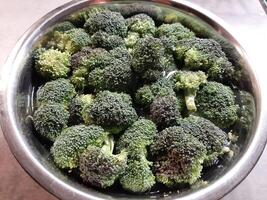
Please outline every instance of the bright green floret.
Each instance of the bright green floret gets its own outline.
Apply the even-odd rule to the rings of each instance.
[[[70,54],[65,52],[61,52],[57,50],[51,49],[45,50],[43,49],[37,53],[36,52],[34,56],[35,60],[35,67],[38,73],[44,78],[48,80],[51,80],[59,78],[65,78],[67,77],[70,70]]]
[[[154,157],[154,173],[158,182],[164,184],[169,187],[187,184],[191,185],[197,181],[201,177],[202,165],[206,156],[206,148],[198,139],[191,135],[186,133],[182,128],[177,126],[173,126],[165,129],[157,135],[154,143],[152,144],[150,149],[153,157]]]
[[[197,109],[195,103],[196,92],[198,91],[200,86],[205,83],[207,82],[207,77],[204,72],[200,71],[195,72],[189,71],[177,71],[174,75],[173,80],[175,83],[175,89],[178,91],[183,90],[184,92],[185,100],[187,109],[190,111],[196,111]]]
[[[69,114],[68,112],[63,105],[59,104],[46,104],[41,106],[34,112],[33,119],[34,127],[38,134],[50,141],[54,142],[59,135],[60,135],[62,130],[67,127],[68,117],[69,119]]]
[[[102,148],[90,145],[87,148],[80,158],[80,162],[79,169],[81,173],[80,175],[84,182],[88,183],[94,186],[102,188],[106,188],[112,186],[117,179],[124,173],[126,167],[127,161],[127,152],[122,152],[116,155],[112,154],[113,150],[114,143],[113,139],[109,139]]]
[[[37,92],[36,100],[37,102],[38,107],[39,106],[43,104],[52,104],[57,103],[61,104],[65,106],[68,106],[73,97],[76,95],[75,89],[73,85],[71,84],[69,80],[60,78],[62,79],[59,79],[55,80],[45,83]]]
[[[198,112],[198,115],[208,119],[221,128],[227,128],[234,124],[237,121],[238,117],[237,113],[238,109],[238,107],[235,103],[235,97],[234,93],[231,88],[220,83],[214,82],[207,82],[197,93],[196,99],[196,103]]]
[[[123,38],[117,35],[111,35],[107,33],[102,31],[98,31],[92,35],[92,44],[94,47],[98,47],[103,48],[109,50],[113,49],[120,46],[125,46]]]
[[[57,166],[62,169],[73,169],[78,167],[79,163],[79,159],[82,152],[86,149],[88,145],[92,145],[96,146],[101,147],[107,137],[108,133],[104,131],[104,129],[98,126],[93,125],[89,126],[81,125],[75,125],[77,126],[72,126],[65,129],[63,131],[53,144],[51,151],[54,161]]]

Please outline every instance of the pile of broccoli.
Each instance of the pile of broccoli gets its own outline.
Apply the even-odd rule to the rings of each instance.
[[[212,39],[198,38],[194,32],[179,23],[164,23],[159,16],[160,11],[157,7],[130,3],[128,6],[114,7],[97,6],[88,8],[67,17],[65,21],[57,24],[47,33],[37,48],[33,50],[32,57],[35,70],[42,83],[35,95],[33,123],[37,135],[51,147],[51,152],[54,162],[57,167],[70,173],[74,171],[79,174],[84,183],[101,188],[107,188],[117,185],[132,193],[146,193],[159,185],[173,188],[190,187],[201,179],[203,169],[215,165],[231,151],[231,142],[227,133],[236,131],[245,135],[252,128],[255,115],[255,104],[253,95],[233,84],[230,77],[235,75],[235,68],[223,51],[219,43]]]

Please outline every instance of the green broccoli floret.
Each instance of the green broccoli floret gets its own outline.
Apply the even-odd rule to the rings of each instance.
[[[69,119],[69,114],[68,112],[63,105],[59,104],[44,104],[39,107],[34,113],[33,118],[33,122],[35,129],[39,135],[40,134],[43,137],[50,141],[54,142],[59,135],[60,135],[62,130],[67,127],[68,117]]]
[[[203,84],[207,82],[207,77],[204,72],[200,71],[195,72],[189,71],[177,71],[174,75],[173,79],[175,83],[175,88],[177,91],[182,90],[184,91],[185,100],[187,109],[190,111],[196,111],[197,109],[195,104],[195,100],[196,94],[199,89],[199,87]]]
[[[67,52],[71,54],[75,53],[80,50],[84,47],[90,45],[91,43],[91,39],[89,35],[83,30],[85,29],[78,28],[74,28],[76,29],[71,29],[67,31],[63,32],[59,32],[59,31],[54,32],[53,41],[54,41],[54,45],[53,47],[65,52]]]
[[[104,129],[99,126],[92,125],[90,126],[81,125],[72,126],[64,129],[60,135],[56,140],[51,148],[51,152],[55,163],[59,168],[66,169],[73,169],[78,167],[79,163],[79,159],[82,152],[86,149],[88,145],[92,145],[100,147],[102,146],[107,137],[108,133],[104,131]]]
[[[90,94],[81,94],[83,95],[78,95],[74,98],[72,100],[69,107],[69,111],[70,115],[69,122],[73,125],[80,124],[85,122],[86,124],[90,124],[89,120],[88,122],[84,113],[87,107],[88,107],[92,104],[94,97],[94,95]]]
[[[94,33],[91,38],[92,39],[92,43],[94,47],[98,47],[103,48],[109,50],[113,49],[120,46],[125,46],[123,38],[117,35],[111,35],[107,33],[102,31],[97,31],[99,32]]]
[[[139,33],[134,32],[130,32],[130,30],[127,35],[124,39],[124,40],[126,47],[130,49],[134,47],[134,46],[138,41],[140,38],[140,37]]]
[[[65,32],[71,29],[76,28],[71,22],[67,21],[63,21],[63,22],[58,23],[55,25],[54,25],[52,30],[53,32],[57,31],[61,32]]]
[[[85,47],[80,50],[82,51],[79,51],[71,56],[71,68],[74,70],[78,68],[83,59],[84,58],[90,54],[93,50],[93,48],[89,47]]]
[[[255,118],[256,112],[256,108],[254,98],[249,92],[243,91],[239,91],[237,95],[237,101],[239,105],[238,115],[237,126],[240,126],[237,128],[239,128],[246,133],[247,132],[251,129]]]
[[[71,100],[76,94],[74,86],[71,84],[69,80],[65,79],[59,79],[55,80],[48,82],[37,91],[36,102],[37,100],[37,106],[39,106],[43,104],[52,104],[57,103],[65,105],[63,106],[68,106]]]
[[[51,49],[46,50],[42,49],[37,50],[39,51],[35,51],[34,55],[35,65],[36,71],[44,78],[48,80],[60,78],[65,78],[67,77],[70,70],[70,54],[65,52],[61,52],[57,50]]]
[[[206,155],[206,148],[198,139],[191,135],[186,133],[182,128],[177,126],[173,126],[165,129],[157,135],[155,141],[151,146],[150,150],[152,155],[154,158],[154,172],[157,181],[164,184],[169,187],[186,184],[192,185],[194,183],[200,178],[202,169],[202,165],[205,159]]]
[[[86,111],[87,120],[89,118],[91,122],[95,124],[100,125],[112,133],[118,133],[130,126],[133,122],[137,120],[137,114],[135,110],[132,106],[131,97],[124,93],[119,93],[107,91],[104,91],[97,93],[96,97],[93,103]]]
[[[181,102],[181,100],[179,100],[174,96],[163,96],[165,97],[160,97],[156,98],[150,106],[150,115],[152,120],[157,124],[160,129],[176,125],[176,120],[182,117],[180,111],[182,107]]]
[[[113,58],[114,57],[116,59],[120,60],[126,63],[129,63],[130,65],[131,57],[131,56],[127,49],[128,48],[122,47],[118,47],[116,48],[115,48],[109,51]]]
[[[99,12],[93,16],[91,17],[85,22],[84,27],[91,35],[98,31],[103,31],[111,35],[118,35],[122,37],[125,37],[127,32],[127,27],[125,21],[123,17],[120,13],[116,12],[112,12],[107,10],[108,11],[103,11]]]
[[[89,145],[85,151],[80,158],[80,164],[79,168],[81,173],[80,175],[84,182],[89,183],[94,186],[102,188],[106,188],[112,186],[117,179],[124,173],[126,167],[127,161],[127,152],[122,152],[116,155],[112,154],[114,144],[113,139],[108,139],[105,144],[102,148],[94,146]]]
[[[220,83],[214,82],[207,82],[197,93],[197,95],[195,101],[197,106],[198,114],[199,115],[203,117],[208,119],[221,128],[227,128],[234,124],[238,118],[237,114],[238,108],[238,107],[235,103],[235,97],[234,93],[231,88]]]
[[[218,157],[222,155],[226,152],[225,149],[227,149],[228,142],[227,138],[227,134],[222,130],[216,126],[210,121],[207,119],[201,117],[193,116],[192,115],[187,118],[183,119],[179,119],[178,122],[179,126],[182,127],[185,132],[185,133],[190,134],[197,138],[198,140],[204,144],[207,150],[207,157],[206,157],[204,162],[205,166],[210,166],[216,163],[218,159]]]
[[[149,16],[145,14],[138,14],[126,19],[126,23],[128,28],[128,31],[135,32],[139,33],[141,37],[144,37],[146,35],[154,35],[154,34],[156,30],[155,23],[153,19]]]

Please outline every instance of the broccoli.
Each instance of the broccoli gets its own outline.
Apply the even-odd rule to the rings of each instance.
[[[120,132],[129,126],[135,121],[137,120],[137,114],[135,110],[132,106],[132,102],[130,96],[124,93],[119,93],[107,91],[103,91],[96,94],[96,97],[92,105],[88,107],[85,114],[87,119],[90,119],[91,122],[95,124],[100,125],[112,133],[116,134]]]
[[[225,147],[227,147],[228,140],[227,139],[227,134],[222,130],[216,126],[210,121],[209,120],[204,118],[191,115],[188,118],[182,119],[177,120],[177,124],[178,123],[180,127],[182,127],[185,133],[190,134],[197,138],[198,140],[204,144],[207,150],[207,156],[204,161],[204,165],[206,166],[210,166],[214,164],[215,164],[218,159],[218,157],[225,153]]]
[[[173,126],[165,129],[156,136],[155,142],[151,145],[150,150],[152,155],[154,159],[154,172],[157,181],[164,184],[169,187],[186,184],[192,185],[194,183],[200,178],[202,169],[202,165],[205,159],[207,151],[205,147],[198,139],[191,135],[186,133],[182,128],[177,126]]]
[[[200,86],[205,83],[207,82],[207,77],[204,72],[200,71],[195,72],[189,71],[179,71],[175,73],[173,78],[175,83],[175,88],[177,91],[182,90],[184,91],[185,100],[187,109],[190,111],[196,111],[195,99],[197,91],[198,91]]]
[[[75,95],[76,94],[74,86],[71,84],[69,80],[60,78],[60,79],[55,80],[45,83],[37,92],[36,98],[37,104],[37,106],[39,106],[43,104],[52,104],[57,103],[61,104],[65,106],[68,106],[71,100]]]
[[[92,42],[92,44],[94,47],[98,47],[103,48],[109,50],[113,49],[120,46],[125,46],[123,38],[117,35],[111,35],[105,32],[101,31],[97,31],[97,32],[93,34],[91,38]]]
[[[80,162],[79,169],[81,173],[80,175],[84,182],[89,183],[94,186],[102,188],[106,188],[112,186],[117,179],[124,173],[126,167],[127,161],[127,152],[122,152],[116,155],[112,154],[114,144],[113,139],[107,140],[102,148],[91,145],[89,145],[85,151],[80,157]]]
[[[135,32],[131,32],[129,31],[127,35],[124,39],[124,40],[126,47],[130,49],[134,47],[134,46],[140,38],[140,35],[139,34]]]
[[[111,35],[118,35],[122,37],[125,37],[127,32],[127,28],[126,23],[123,17],[120,13],[116,12],[112,12],[107,10],[108,11],[102,11],[97,13],[93,16],[91,17],[85,22],[84,27],[91,35],[98,31],[103,31]]]
[[[95,51],[90,47],[83,47],[81,50],[71,56],[71,68],[74,70],[78,68],[83,59],[84,58],[88,55],[93,51]]]
[[[36,70],[41,76],[47,80],[51,80],[59,78],[65,78],[67,77],[70,70],[70,54],[65,52],[61,52],[57,50],[51,49],[46,50],[42,49],[40,49],[35,52],[34,51],[35,66]]]
[[[70,115],[69,122],[73,125],[84,123],[88,124],[91,122],[87,121],[86,117],[84,113],[87,107],[89,107],[92,103],[94,99],[94,96],[91,94],[81,94],[83,95],[78,95],[74,98],[72,100],[70,103],[69,110]]]
[[[150,106],[150,115],[152,120],[157,124],[160,129],[172,126],[176,124],[176,120],[182,117],[180,111],[182,106],[181,104],[181,100],[179,100],[174,96],[163,96],[165,97],[160,97],[156,98]]]
[[[197,93],[197,95],[195,101],[197,106],[197,110],[198,110],[197,114],[203,117],[208,119],[221,128],[227,128],[234,124],[238,118],[237,111],[238,111],[238,107],[235,103],[235,97],[234,93],[231,88],[220,83],[214,82],[207,82]]]
[[[76,28],[71,22],[67,21],[63,21],[63,22],[58,23],[54,26],[53,27],[52,32],[58,31],[61,32],[65,32],[74,28]]]
[[[35,129],[40,136],[41,136],[52,142],[54,142],[59,135],[60,135],[62,130],[67,127],[68,117],[69,119],[69,114],[68,112],[63,105],[59,104],[44,104],[39,107],[34,113],[33,118],[33,122]]]
[[[117,59],[130,64],[131,56],[127,49],[127,48],[120,46],[122,47],[118,47],[113,49],[109,51],[111,55],[114,59]]]
[[[59,137],[55,141],[51,149],[51,152],[55,163],[59,168],[64,169],[73,169],[78,167],[79,163],[79,159],[82,152],[86,149],[88,145],[92,145],[100,147],[102,146],[108,135],[108,133],[104,131],[104,129],[98,126],[93,125],[89,126],[81,125],[72,126],[67,128],[63,130]]]
[[[155,23],[153,19],[149,16],[145,14],[138,14],[126,19],[126,23],[128,28],[128,31],[139,33],[141,37],[144,37],[146,35],[154,35],[154,34],[156,30]]]

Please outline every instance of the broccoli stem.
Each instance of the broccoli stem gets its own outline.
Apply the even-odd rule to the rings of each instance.
[[[186,106],[189,111],[196,111],[197,109],[195,103],[196,91],[194,90],[185,90],[185,100]]]
[[[112,154],[114,147],[114,140],[112,136],[109,136],[104,142],[104,144],[102,148],[102,151],[108,153],[108,154]]]

